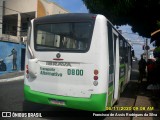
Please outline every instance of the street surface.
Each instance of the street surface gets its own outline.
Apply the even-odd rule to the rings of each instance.
[[[23,111],[23,103],[24,99],[23,88],[23,82],[21,79],[20,81],[0,82],[0,111]],[[130,83],[129,83],[122,94],[118,105],[114,105],[117,106],[124,106],[122,107],[129,106],[135,106],[137,97],[137,95],[142,95],[146,94],[145,90],[143,87],[145,85],[145,81],[143,86],[142,84],[138,83],[138,72],[137,67],[138,69],[137,62],[133,62],[133,65],[131,79]],[[28,106],[28,110],[31,111],[52,111],[53,113],[57,111],[61,111],[78,112],[82,112],[82,111],[65,108],[56,107],[36,104],[29,104]],[[135,120],[135,118],[133,117],[103,117],[98,119],[107,120]],[[49,118],[34,118],[37,119],[41,120],[46,119],[51,119]],[[55,118],[57,119],[55,120],[59,120],[64,118]],[[21,119],[28,119],[26,118],[18,118]],[[151,105],[155,106],[154,103]],[[72,118],[75,119],[79,119],[77,118]],[[153,120],[151,119],[146,119],[149,120]],[[110,111],[113,112],[115,111]],[[83,118],[83,113],[82,116]],[[17,118],[12,118],[15,119]],[[148,94],[150,94],[149,92]],[[146,96],[148,95],[144,95]],[[133,112],[132,110],[131,112]],[[143,117],[139,117],[141,118]],[[66,120],[66,118],[63,119],[65,119]],[[142,119],[138,119],[140,120]],[[156,120],[155,118],[154,120]]]

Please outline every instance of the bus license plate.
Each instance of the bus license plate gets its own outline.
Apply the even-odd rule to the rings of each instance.
[[[54,100],[50,100],[52,104],[60,105],[64,106],[65,104],[65,102],[60,100],[56,100],[52,99]]]

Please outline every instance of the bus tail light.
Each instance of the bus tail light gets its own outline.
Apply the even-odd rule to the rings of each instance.
[[[94,76],[94,80],[98,80],[98,76]]]
[[[28,65],[26,65],[26,78],[29,78],[29,74]]]
[[[26,65],[26,69],[28,69],[28,65]]]
[[[98,85],[98,76],[99,72],[96,68],[94,71],[94,75],[93,79],[94,79],[93,85],[96,86]]]
[[[26,70],[26,73],[29,74],[29,72],[30,71]]]
[[[99,71],[98,70],[94,70],[94,75],[98,75]]]

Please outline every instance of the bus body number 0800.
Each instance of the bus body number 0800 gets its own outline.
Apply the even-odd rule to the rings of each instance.
[[[68,69],[67,71],[68,75],[72,75],[83,76],[83,70],[75,69]]]

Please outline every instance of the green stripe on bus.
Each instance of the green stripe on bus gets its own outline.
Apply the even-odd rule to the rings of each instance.
[[[108,102],[107,102],[107,107],[111,107],[112,106],[113,92],[115,91],[113,90],[113,84],[112,84],[112,86],[110,86],[108,91]],[[113,82],[112,82],[113,83]]]
[[[112,106],[113,92],[114,92],[113,85],[113,81],[109,83],[108,97],[107,107],[111,107]],[[119,80],[119,84],[120,86],[122,82],[123,82],[125,78],[125,76],[124,76],[120,78]]]
[[[114,89],[113,90],[113,86],[114,85],[110,86],[108,91],[110,92],[107,94],[111,95],[109,94],[113,93]]]
[[[125,80],[125,76],[124,76],[120,78],[119,83],[123,82]]]
[[[111,107],[112,105],[113,93],[112,91],[111,95],[110,93],[108,97],[107,107]]]
[[[120,71],[119,75],[120,73],[120,78],[118,79],[123,79],[121,78],[125,76],[125,64],[121,64],[119,70],[120,70],[119,73]],[[121,69],[123,69],[124,67],[124,75],[121,75]]]
[[[60,106],[58,105],[52,104],[50,100],[53,99],[63,101],[65,102],[65,105],[61,107],[66,107],[71,108],[84,110],[91,111],[105,111],[106,97],[106,93],[98,94],[92,94],[90,98],[82,98],[72,97],[56,95],[43,93],[31,90],[29,86],[25,85],[24,86],[24,95],[26,100],[37,103],[46,104],[56,106]]]
[[[123,67],[125,67],[125,64],[120,64],[120,68]]]

